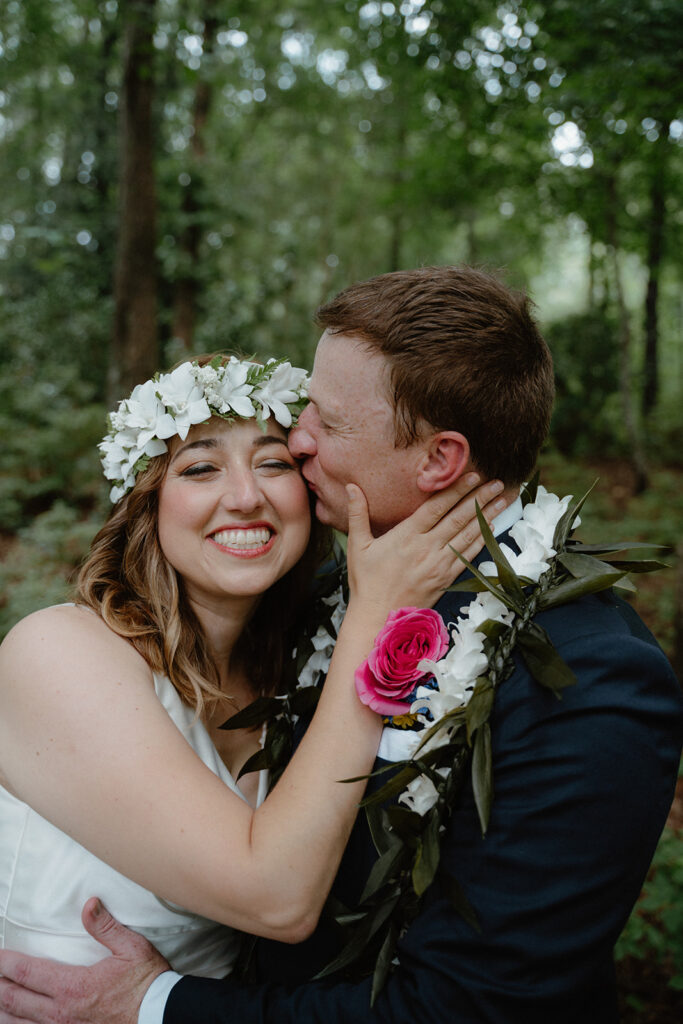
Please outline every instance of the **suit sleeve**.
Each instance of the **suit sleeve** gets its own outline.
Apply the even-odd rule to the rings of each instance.
[[[484,839],[479,832],[471,791],[466,792],[452,819],[442,851],[442,865],[457,878],[477,914],[480,928],[477,932],[458,915],[435,883],[421,912],[398,946],[400,962],[371,1010],[370,981],[251,985],[186,978],[172,991],[163,1024],[364,1024],[548,1024],[608,1024],[618,1021],[611,949],[637,898],[672,799],[683,729],[680,689],[659,649],[627,633],[609,635],[599,620],[605,609],[596,601],[596,629],[588,635],[576,635],[587,628],[585,616],[568,625],[566,645],[556,644],[581,680],[559,700],[530,680],[521,664],[501,688],[493,718],[495,795],[490,828]]]

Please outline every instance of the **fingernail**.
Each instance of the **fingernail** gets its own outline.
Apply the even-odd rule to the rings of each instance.
[[[493,493],[498,493],[503,490],[504,486],[503,482],[499,480],[492,482],[492,489]]]
[[[476,473],[470,473],[466,476],[465,483],[470,487],[474,486],[480,482],[480,476]]]
[[[494,503],[494,509],[497,510],[501,510],[505,508],[507,504],[507,503],[504,499],[500,499]]]
[[[92,917],[99,917],[102,912],[103,907],[99,899],[97,899],[94,904],[92,910]]]

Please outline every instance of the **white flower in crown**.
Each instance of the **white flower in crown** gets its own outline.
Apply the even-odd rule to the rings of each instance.
[[[109,417],[110,430],[99,445],[105,477],[113,483],[109,498],[115,503],[133,487],[137,473],[147,464],[147,460],[167,451],[166,440],[177,435],[184,441],[192,426],[208,421],[215,414],[229,420],[254,417],[257,413],[252,394],[259,389],[263,421],[272,413],[284,427],[292,426],[293,416],[286,403],[295,404],[297,414],[306,395],[306,371],[272,360],[265,365],[232,357],[222,363],[218,357],[212,363],[200,366],[195,362],[185,362],[169,373],[159,375],[135,387],[129,398],[122,400]]]
[[[173,422],[167,415],[166,409],[156,394],[157,386],[153,380],[149,380],[144,383],[136,386],[128,399],[124,400],[117,411],[111,415],[112,424],[129,436],[133,445],[138,448],[143,448],[152,437],[167,437],[174,433]],[[120,443],[125,443],[122,437]]]
[[[260,403],[263,409],[263,419],[271,415],[285,428],[290,428],[292,421],[292,415],[288,405],[297,401],[301,396],[301,389],[306,377],[305,371],[292,366],[288,363],[281,363],[275,369],[270,377],[261,385],[254,389],[252,398]]]
[[[211,405],[224,415],[232,411],[242,418],[251,418],[255,416],[256,410],[250,397],[253,390],[253,385],[247,383],[250,364],[233,359],[217,372],[210,367],[197,368],[197,375],[204,385],[205,394]],[[213,376],[203,375],[204,370],[212,371]]]
[[[181,440],[185,440],[191,426],[204,422],[211,417],[211,410],[205,398],[203,388],[196,381],[192,363],[183,363],[168,374],[162,375],[156,383],[156,391],[163,404],[169,410],[168,414],[161,417],[158,424],[162,432],[160,437],[180,436]],[[171,423],[175,425],[171,430]]]

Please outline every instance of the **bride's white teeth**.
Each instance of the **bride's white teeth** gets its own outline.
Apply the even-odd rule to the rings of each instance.
[[[219,531],[212,535],[214,541],[222,546],[232,548],[247,549],[261,547],[265,545],[269,540],[272,532],[267,528],[255,528],[253,529],[236,529]]]

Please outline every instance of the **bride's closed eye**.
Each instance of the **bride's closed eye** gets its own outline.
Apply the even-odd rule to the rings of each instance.
[[[209,463],[198,463],[190,466],[181,471],[179,475],[183,477],[188,477],[206,475],[216,471],[216,467]]]

